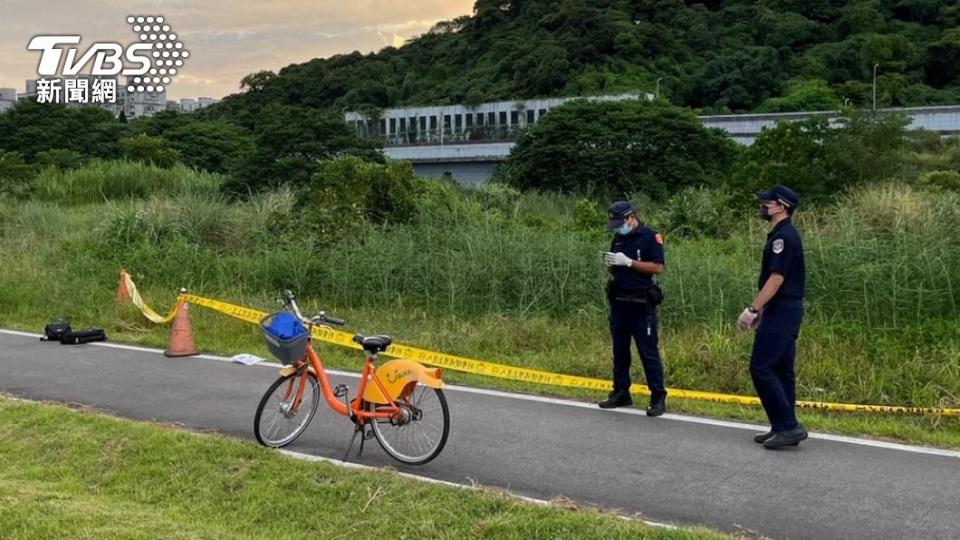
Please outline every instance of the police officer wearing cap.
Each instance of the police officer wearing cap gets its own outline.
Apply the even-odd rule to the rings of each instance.
[[[607,294],[610,305],[610,326],[613,354],[613,390],[605,401],[598,404],[602,409],[633,405],[630,392],[631,339],[635,340],[644,369],[647,384],[652,396],[646,412],[648,416],[658,416],[664,414],[666,394],[662,363],[658,347],[656,307],[662,299],[662,294],[652,277],[663,272],[664,256],[662,237],[654,230],[640,223],[631,204],[625,201],[617,201],[608,208],[608,227],[616,232],[609,251],[604,253],[604,260],[612,277],[607,286]]]
[[[750,364],[750,371],[756,390],[772,426],[769,432],[756,435],[753,439],[769,450],[794,445],[807,438],[807,432],[797,420],[795,413],[795,383],[794,364],[797,340],[803,315],[803,298],[805,291],[805,269],[803,248],[800,236],[793,224],[791,217],[799,204],[799,197],[791,189],[778,184],[769,191],[757,194],[757,198],[761,201],[760,216],[773,224],[763,252],[758,287],[759,291],[752,304],[743,311],[738,320],[738,325],[742,330],[756,329]]]

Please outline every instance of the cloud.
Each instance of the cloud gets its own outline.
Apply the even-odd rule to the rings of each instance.
[[[191,56],[167,91],[171,98],[206,96],[220,97],[237,91],[240,78],[250,73],[266,69],[276,71],[290,64],[357,50],[366,53],[388,46],[401,47],[409,38],[425,32],[439,21],[451,19],[472,12],[474,0],[354,0],[345,3],[308,0],[277,0],[268,2],[247,0],[209,0],[202,3],[189,0],[36,0],[29,2],[5,0],[0,17],[0,87],[14,87],[23,92],[24,79],[36,78],[37,54],[26,50],[26,44],[33,35],[47,33],[79,33],[87,44],[93,40],[128,42],[134,37],[124,20],[130,14],[163,15],[182,39]]]
[[[420,34],[428,30],[443,19],[436,19],[434,20],[409,20],[404,22],[398,23],[383,24],[372,27],[367,27],[368,30],[374,30],[382,40],[384,46],[400,47],[408,40],[415,35]]]

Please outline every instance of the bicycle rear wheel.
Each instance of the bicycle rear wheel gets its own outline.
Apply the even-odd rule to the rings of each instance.
[[[391,457],[406,464],[417,465],[425,464],[435,458],[442,450],[448,438],[450,421],[448,406],[442,390],[419,385],[416,385],[409,395],[396,401],[401,410],[389,419],[370,419],[372,430],[380,445]],[[367,402],[367,411],[372,412],[391,409],[386,405],[375,404]]]
[[[269,387],[259,403],[254,420],[254,428],[257,441],[266,446],[277,448],[289,445],[302,434],[315,416],[320,398],[320,391],[318,381],[312,373],[305,371],[279,378]],[[294,411],[293,407],[297,391],[301,382],[301,377],[307,377],[303,394],[299,405]]]

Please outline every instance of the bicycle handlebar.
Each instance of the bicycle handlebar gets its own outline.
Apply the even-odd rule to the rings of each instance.
[[[317,315],[312,318],[308,318],[304,317],[296,301],[296,297],[291,290],[287,289],[283,291],[284,300],[284,304],[292,309],[300,321],[306,324],[327,324],[337,326],[344,326],[347,322],[342,319],[328,315],[324,311],[320,311]]]
[[[342,319],[337,318],[330,316],[325,316],[325,321],[336,326],[344,326],[346,323],[346,321]]]

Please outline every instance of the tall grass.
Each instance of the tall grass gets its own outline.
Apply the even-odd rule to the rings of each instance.
[[[34,180],[35,196],[41,200],[56,201],[65,204],[80,204],[98,202],[106,200],[139,198],[161,193],[168,194],[217,194],[224,179],[219,175],[191,169],[179,164],[169,169],[127,161],[115,161],[93,160],[82,168],[62,170],[53,166],[43,169]]]
[[[607,308],[602,292],[607,275],[599,254],[610,242],[604,229],[588,230],[573,222],[572,201],[556,195],[523,195],[487,188],[475,193],[454,195],[423,210],[419,219],[409,224],[368,228],[360,237],[343,239],[332,247],[318,248],[288,191],[268,193],[242,203],[230,203],[213,194],[191,191],[176,196],[156,195],[142,199],[112,201],[72,213],[72,220],[96,213],[96,225],[85,231],[72,227],[73,243],[113,266],[134,267],[156,282],[223,290],[237,283],[260,290],[292,286],[336,305],[392,309],[416,308],[463,317],[495,313],[520,318],[540,313],[560,318],[574,313],[601,317]],[[809,313],[819,320],[877,331],[894,331],[960,319],[960,194],[924,192],[904,185],[885,185],[857,190],[834,206],[802,210],[795,218],[805,240]],[[666,238],[667,269],[660,279],[668,297],[662,311],[665,325],[725,325],[753,296],[767,225],[757,219],[742,216],[728,225],[731,233],[727,239]],[[10,212],[2,223],[16,236],[47,243],[63,229],[59,207],[34,201]]]

